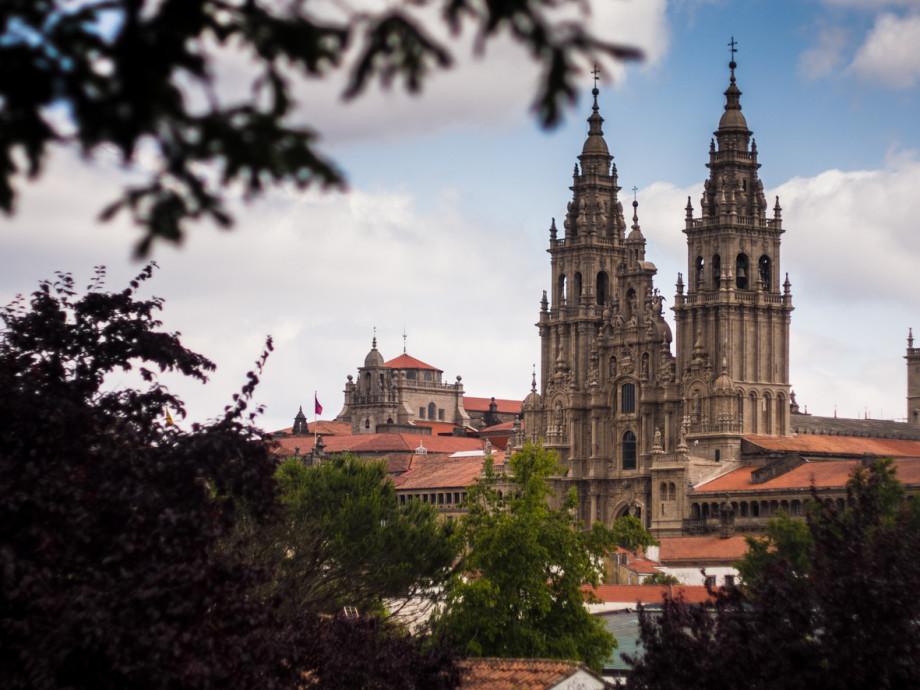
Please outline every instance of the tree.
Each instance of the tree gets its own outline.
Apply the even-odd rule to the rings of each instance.
[[[666,585],[681,585],[680,580],[674,575],[662,572],[656,572],[643,580],[641,584],[646,585],[653,585],[657,586]]]
[[[787,515],[781,513],[779,517],[768,520],[766,537],[760,539],[749,536],[745,538],[748,550],[743,559],[734,565],[746,585],[752,586],[772,564],[784,559],[796,572],[805,575],[810,570],[809,551],[814,545],[808,522],[791,518]],[[819,504],[807,504],[817,510]]]
[[[245,413],[257,376],[254,372],[236,403],[217,421],[185,431],[164,422],[164,411],[183,416],[183,404],[156,381],[156,371],[174,371],[204,381],[214,364],[182,346],[177,335],[163,332],[156,318],[160,300],[139,300],[136,292],[153,271],[149,265],[123,292],[104,292],[101,268],[86,293],[78,298],[71,275],[41,283],[27,307],[22,299],[0,310],[0,525],[0,685],[6,688],[152,688],[271,687],[263,673],[276,663],[271,612],[248,595],[263,574],[216,545],[233,527],[238,505],[245,504],[256,520],[268,520],[276,513],[272,458],[260,433],[246,422]],[[143,389],[106,389],[106,377],[137,368],[148,386]]]
[[[336,14],[300,0],[286,2],[219,0],[88,0],[74,4],[55,0],[6,0],[0,7],[0,210],[13,211],[15,179],[21,174],[15,152],[27,158],[26,175],[38,177],[51,144],[72,141],[87,157],[107,145],[117,149],[126,163],[133,160],[141,143],[152,148],[156,163],[146,183],[129,189],[101,214],[104,219],[126,209],[146,233],[137,250],[145,255],[154,239],[180,240],[190,219],[209,217],[224,227],[233,222],[223,203],[224,188],[238,184],[250,198],[259,195],[267,183],[342,185],[343,177],[334,164],[315,149],[313,131],[288,125],[293,108],[291,78],[323,78],[344,64],[347,52],[356,51],[344,97],[354,98],[376,79],[386,86],[400,80],[410,92],[418,91],[432,70],[447,68],[453,61],[447,45],[425,31],[416,16],[425,9],[436,12],[455,36],[465,29],[476,32],[478,51],[499,34],[508,32],[544,67],[534,108],[544,126],[558,122],[562,102],[573,99],[576,58],[607,55],[622,59],[639,58],[638,50],[602,42],[577,22],[552,20],[557,0],[522,2],[458,0],[415,0],[378,11],[343,9]],[[230,105],[219,102],[213,57],[229,46],[251,58],[257,68],[248,102]],[[66,117],[49,117],[50,108]]]
[[[250,541],[257,550],[254,558],[276,570],[269,588],[279,596],[286,616],[305,609],[330,615],[348,605],[365,614],[379,611],[385,606],[398,606],[412,600],[417,604],[433,597],[446,580],[457,551],[451,539],[450,524],[439,522],[433,507],[415,500],[399,506],[393,483],[388,477],[386,461],[366,462],[348,454],[335,456],[310,469],[294,458],[285,462],[276,473],[285,512],[282,522],[259,527]]]
[[[379,690],[394,688],[429,688],[433,690],[446,690],[459,686],[461,670],[454,664],[455,654],[448,638],[432,638],[417,634],[411,636],[394,625],[374,616],[349,617],[340,612],[334,616],[321,616],[301,610],[288,627],[284,643],[291,666],[310,670],[308,674],[291,677],[291,688],[329,688]]]
[[[238,518],[245,516],[252,530],[274,526],[283,514],[274,477],[277,465],[266,437],[251,424],[257,411],[248,411],[267,351],[235,400],[216,421],[184,431],[167,421],[166,414],[184,416],[182,402],[157,382],[156,370],[177,372],[204,381],[214,364],[182,346],[177,335],[164,332],[156,318],[160,299],[140,300],[137,292],[154,271],[150,265],[122,292],[104,292],[104,272],[100,268],[86,293],[79,297],[70,274],[42,282],[27,306],[22,299],[0,310],[0,597],[0,688],[222,689],[384,686],[450,688],[458,682],[448,644],[411,636],[372,618],[329,618],[312,607],[278,614],[278,596],[266,593],[272,570],[249,562],[236,530]],[[434,529],[419,511],[396,515],[392,538],[418,530],[416,545],[427,549]],[[111,389],[106,378],[137,369],[147,387]],[[399,566],[384,559],[387,578],[399,577]],[[337,507],[368,506],[367,501],[344,498]],[[309,503],[309,497],[292,489],[289,494]],[[360,529],[360,519],[344,523]],[[413,565],[426,559],[413,555]]]
[[[603,556],[616,545],[616,534],[598,522],[585,531],[575,517],[577,497],[573,489],[554,510],[547,501],[553,497],[547,479],[560,471],[556,454],[530,443],[509,459],[510,477],[496,473],[490,457],[485,461],[483,477],[468,490],[467,513],[459,524],[458,537],[468,548],[447,589],[446,609],[437,626],[448,631],[468,655],[481,656],[562,658],[580,660],[598,671],[617,643],[601,621],[588,613],[582,587],[586,584],[598,585],[603,572]],[[497,485],[508,480],[512,486],[500,498]]]
[[[806,520],[810,538],[801,557],[791,560],[782,555],[770,558],[746,589],[729,586],[716,595],[713,607],[692,607],[679,600],[668,600],[657,619],[645,611],[640,614],[641,642],[645,655],[637,661],[630,680],[631,688],[707,688],[716,685],[752,688],[908,688],[920,686],[920,605],[913,593],[920,584],[920,504],[916,498],[907,499],[890,460],[880,460],[871,467],[858,469],[849,481],[847,508],[824,506],[811,512]]]
[[[629,551],[636,553],[651,546],[656,546],[660,544],[649,532],[644,529],[640,520],[634,516],[627,514],[615,520],[612,527],[617,545]]]

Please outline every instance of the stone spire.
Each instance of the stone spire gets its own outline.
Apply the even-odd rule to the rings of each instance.
[[[907,375],[907,422],[920,428],[920,348],[914,347],[914,340],[911,328],[909,330],[907,344],[908,344],[906,356],[908,370]]]

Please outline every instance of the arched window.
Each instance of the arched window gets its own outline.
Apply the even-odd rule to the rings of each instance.
[[[771,261],[769,257],[765,255],[760,257],[758,264],[760,281],[765,291],[769,291],[772,289],[771,282]]]
[[[623,436],[622,447],[623,470],[635,470],[637,466],[637,459],[636,436],[632,430],[627,430]]]
[[[571,301],[575,304],[580,304],[582,295],[582,276],[580,272],[576,272],[574,278],[574,299]]]
[[[635,386],[631,383],[627,383],[622,386],[621,393],[621,412],[624,414],[631,414],[635,412]]]
[[[425,417],[425,409],[424,407],[420,407],[419,410],[419,417],[420,419],[424,419]]]
[[[749,273],[750,269],[749,264],[749,260],[746,254],[740,252],[736,259],[736,285],[737,289],[747,290],[749,285]]]
[[[747,502],[742,502],[740,505],[740,516],[743,517],[747,517],[749,513],[749,507]]]
[[[436,404],[432,402],[428,404],[427,411],[428,415],[428,419],[434,420],[436,417]]]
[[[696,259],[696,280],[698,284],[702,282],[705,278],[705,262],[702,256],[698,256]]]
[[[760,510],[759,505],[756,501],[751,503],[751,516],[754,517],[759,517],[760,515]]]
[[[720,286],[721,270],[721,259],[719,254],[715,254],[712,258],[712,280],[713,288],[717,290]]]
[[[567,287],[565,274],[560,274],[558,278],[557,287],[557,293],[554,300],[554,306],[558,307],[564,305],[566,301],[566,291]]]
[[[365,429],[369,429],[370,427],[370,422],[369,418],[366,418],[365,421]]]
[[[669,484],[669,500],[673,501],[677,499],[676,492],[676,486],[673,482]]]
[[[660,492],[660,496],[661,500],[668,500],[667,497],[667,485],[665,482],[661,482],[659,490]]]
[[[597,274],[596,287],[596,297],[598,306],[606,304],[609,287],[609,277],[605,271],[601,271]]]

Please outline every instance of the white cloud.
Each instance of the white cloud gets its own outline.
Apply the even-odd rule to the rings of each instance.
[[[373,86],[352,102],[340,99],[346,85],[347,69],[355,61],[352,54],[342,69],[332,71],[322,79],[305,80],[293,75],[294,93],[298,105],[294,121],[311,126],[320,133],[325,146],[353,145],[368,141],[402,140],[457,128],[500,129],[531,122],[527,106],[532,103],[536,90],[539,68],[520,44],[501,34],[487,44],[484,55],[475,55],[474,40],[470,25],[458,36],[450,36],[432,8],[420,10],[421,24],[435,37],[446,41],[455,61],[451,69],[431,73],[420,94],[408,95],[398,81],[388,90]],[[655,65],[668,51],[669,35],[665,0],[597,0],[584,3],[565,3],[557,11],[558,21],[584,20],[593,34],[606,41],[637,47],[644,51],[649,65]],[[223,50],[217,65],[224,98],[243,98],[249,94],[245,89],[252,71],[248,58],[238,52]],[[602,74],[616,86],[626,80],[625,65],[604,58],[601,62]],[[590,63],[582,66],[584,87],[590,86]]]
[[[905,89],[914,87],[920,78],[920,14],[912,13],[902,17],[892,13],[881,13],[876,19],[875,25],[857,51],[849,70],[863,81],[878,83],[891,88]]]
[[[907,329],[920,313],[920,292],[916,287],[916,266],[920,264],[920,240],[914,227],[920,204],[916,190],[920,184],[920,165],[914,152],[890,156],[883,169],[846,172],[833,169],[811,178],[795,178],[768,193],[779,194],[784,216],[783,270],[790,273],[795,310],[792,317],[791,379],[801,405],[808,405],[811,413],[832,415],[836,407],[839,416],[903,417],[905,377],[903,357]]]
[[[383,354],[389,359],[401,352],[403,326],[409,330],[409,352],[443,369],[449,380],[462,374],[470,394],[518,398],[528,391],[531,364],[538,358],[539,346],[533,325],[537,317],[544,270],[534,270],[534,262],[543,261],[541,240],[502,219],[470,219],[462,195],[448,188],[423,213],[413,195],[400,189],[354,190],[347,194],[303,193],[280,188],[255,205],[236,207],[237,228],[229,233],[196,227],[180,250],[158,245],[155,257],[161,268],[146,290],[165,299],[164,328],[183,332],[184,345],[213,359],[220,367],[208,386],[166,377],[167,384],[187,401],[192,419],[206,419],[219,413],[243,381],[269,333],[276,342],[256,398],[269,406],[263,424],[270,429],[288,425],[300,404],[306,404],[316,389],[330,417],[339,410],[346,375],[362,363],[375,325]],[[8,258],[0,275],[0,303],[7,303],[18,291],[27,293],[56,270],[74,271],[78,285],[86,285],[95,264],[109,265],[109,287],[121,288],[140,266],[128,261],[133,235],[126,223],[98,225],[93,216],[122,181],[117,166],[90,166],[60,151],[40,184],[24,190],[18,220],[3,229]],[[133,385],[130,376],[115,384]]]
[[[816,45],[802,52],[799,58],[799,72],[808,79],[813,80],[824,78],[835,73],[844,60],[844,52],[849,42],[849,33],[846,29],[836,26],[824,26],[818,30]]]

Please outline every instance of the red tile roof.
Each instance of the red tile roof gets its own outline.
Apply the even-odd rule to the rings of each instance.
[[[413,357],[406,354],[403,354],[389,361],[385,362],[384,366],[395,369],[424,369],[442,372],[444,371],[425,363]]]
[[[433,436],[401,433],[397,434],[380,433],[378,434],[363,434],[323,438],[327,453],[350,451],[356,453],[412,452],[421,445],[430,453],[450,453],[482,449],[483,440],[473,438],[446,436]]]
[[[406,471],[393,480],[397,489],[408,490],[417,489],[454,488],[464,488],[472,484],[476,478],[480,476],[483,463],[483,457],[452,458],[442,456],[416,455],[412,459]]]
[[[699,537],[661,537],[660,542],[659,560],[661,564],[667,566],[673,566],[679,563],[690,563],[694,565],[717,564],[729,565],[742,558],[747,551],[747,545],[744,536],[734,536],[724,539],[717,536],[701,536]]]
[[[665,595],[669,594],[675,598],[682,596],[687,603],[704,603],[712,600],[705,586],[634,585],[599,585],[601,586],[586,589],[593,592],[597,598],[606,603],[627,603],[658,604],[662,602]]]
[[[766,450],[791,451],[805,454],[810,453],[857,455],[869,454],[877,456],[912,457],[920,458],[920,441],[863,437],[833,436],[806,434],[787,437],[779,436],[751,435],[743,437],[748,441]]]
[[[561,660],[526,659],[469,658],[457,661],[461,674],[461,682],[459,688],[467,690],[520,690],[525,688],[531,690],[550,690],[578,673],[584,673],[596,678],[599,684],[601,680],[583,665],[577,662]]]
[[[855,460],[806,462],[784,473],[758,484],[751,483],[751,474],[761,468],[754,466],[743,467],[709,481],[694,488],[693,494],[717,492],[760,492],[772,489],[809,489],[813,483],[816,488],[843,488],[855,469],[861,465],[861,461]],[[920,458],[916,459],[896,459],[894,463],[897,471],[896,477],[905,484],[920,484]]]
[[[622,556],[619,563],[621,567],[640,574],[650,574],[659,572],[660,563],[638,555],[622,547],[617,547],[614,553],[628,555],[628,564]]]
[[[464,396],[463,402],[464,407],[467,411],[488,412],[491,402],[491,398],[482,398],[478,397]],[[519,400],[496,399],[497,412],[502,413],[510,413],[519,414],[522,408],[523,402]]]

